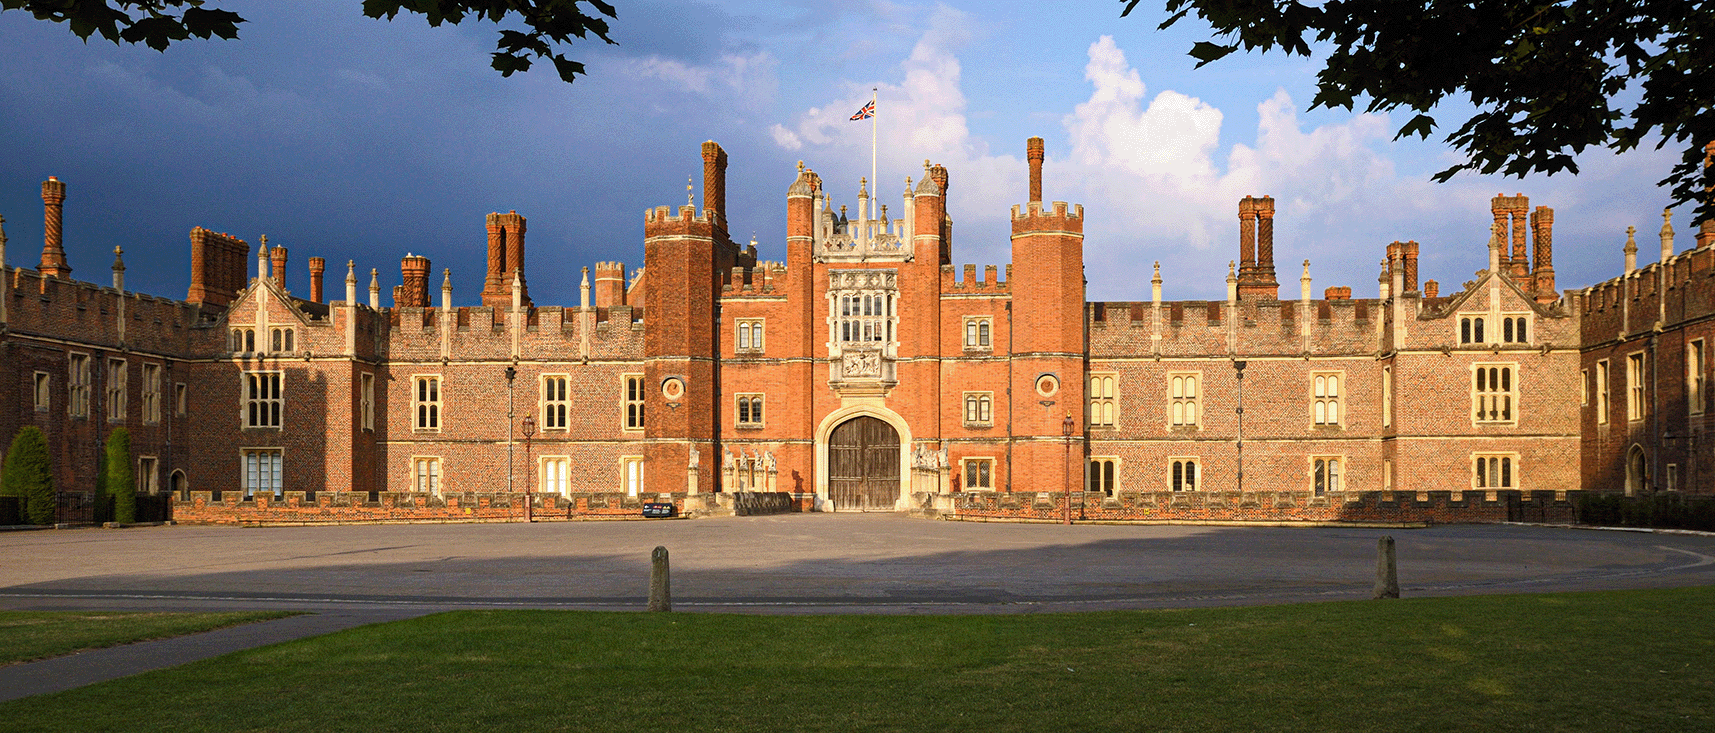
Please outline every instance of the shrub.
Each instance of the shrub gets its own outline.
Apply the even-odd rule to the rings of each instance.
[[[136,523],[136,496],[135,479],[132,471],[129,432],[121,426],[111,432],[105,448],[106,460],[103,477],[104,489],[113,496],[113,521],[121,523]]]
[[[1579,523],[1591,525],[1685,529],[1715,531],[1715,497],[1689,496],[1676,493],[1666,493],[1632,496],[1580,493],[1577,503],[1577,515]]]
[[[0,473],[0,494],[17,497],[22,505],[23,518],[29,523],[41,525],[53,524],[56,510],[52,472],[45,436],[39,428],[30,426],[19,429],[10,446],[3,473]]]

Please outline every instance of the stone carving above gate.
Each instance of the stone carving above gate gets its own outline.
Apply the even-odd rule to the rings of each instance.
[[[827,298],[829,339],[827,343],[830,360],[830,383],[841,395],[866,395],[883,394],[896,383],[894,361],[897,357],[898,296],[897,289],[897,271],[890,269],[849,269],[830,271]]]

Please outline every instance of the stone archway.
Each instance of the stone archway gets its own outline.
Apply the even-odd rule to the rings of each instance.
[[[872,416],[860,415],[841,423],[830,433],[827,445],[829,497],[837,510],[864,511],[894,511],[899,500],[902,470],[900,434],[885,421]]]
[[[1648,463],[1644,452],[1639,445],[1633,444],[1627,452],[1625,464],[1625,495],[1630,496],[1638,495],[1647,490],[1649,483]]]

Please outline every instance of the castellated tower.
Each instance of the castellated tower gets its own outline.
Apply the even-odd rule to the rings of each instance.
[[[690,452],[694,447],[700,456],[696,470],[698,491],[708,491],[717,486],[720,393],[718,368],[719,340],[716,306],[721,295],[722,277],[737,259],[717,212],[724,186],[724,152],[713,142],[703,145],[705,167],[705,209],[700,213],[689,203],[674,211],[665,205],[645,212],[645,263],[649,292],[646,319],[644,379],[645,418],[644,479],[648,493],[685,492],[689,488]]]
[[[523,292],[522,302],[524,307],[531,307],[524,270],[526,219],[514,210],[507,213],[492,213],[487,216],[488,251],[487,270],[481,297],[483,306],[498,308],[510,308],[512,300],[511,285],[515,275]]]
[[[1014,412],[1014,433],[1019,441],[1013,452],[1013,491],[1068,491],[1081,486],[1083,451],[1068,452],[1062,444],[1062,422],[1070,415],[1075,445],[1084,445],[1084,337],[1083,206],[1033,200],[1012,209],[1012,302],[1014,367],[1010,390],[1026,408]],[[1041,196],[1041,138],[1031,138],[1029,145],[1031,194]],[[1052,408],[1037,406],[1041,379],[1051,374],[1059,384],[1057,393],[1042,396],[1041,401],[1053,400]]]

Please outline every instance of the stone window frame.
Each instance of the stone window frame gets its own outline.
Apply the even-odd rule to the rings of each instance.
[[[105,361],[106,368],[105,398],[106,418],[109,423],[122,423],[126,421],[128,413],[128,382],[129,376],[128,359],[121,357],[108,357]]]
[[[185,417],[188,413],[188,384],[184,382],[174,382],[174,405],[175,415],[179,417]]]
[[[1687,389],[1688,415],[1700,415],[1705,412],[1708,401],[1706,393],[1708,381],[1708,352],[1705,339],[1699,338],[1689,342],[1686,347]]]
[[[764,353],[766,345],[765,331],[766,327],[766,319],[761,317],[735,318],[734,343],[734,353],[759,355]]]
[[[625,373],[620,375],[620,398],[622,410],[621,426],[625,432],[639,432],[645,429],[646,392],[645,373]]]
[[[624,455],[619,457],[620,469],[620,490],[628,496],[633,497],[641,497],[646,491],[645,457],[641,455]]]
[[[1611,402],[1610,382],[1611,378],[1611,364],[1609,359],[1601,359],[1596,362],[1596,398],[1597,406],[1596,423],[1601,424],[1608,424],[1610,420]]]
[[[1346,401],[1342,391],[1346,382],[1346,372],[1342,370],[1329,370],[1327,371],[1312,371],[1309,375],[1311,426],[1317,428],[1344,429],[1346,413],[1344,409]]]
[[[1533,314],[1526,312],[1503,312],[1499,314],[1501,321],[1498,343],[1527,345],[1531,343],[1535,333]],[[1518,334],[1519,330],[1523,332],[1522,338]]]
[[[1626,392],[1627,404],[1626,408],[1628,422],[1637,422],[1646,419],[1648,415],[1646,400],[1646,386],[1645,371],[1648,365],[1646,356],[1643,350],[1626,353]]]
[[[1507,490],[1518,489],[1520,484],[1520,468],[1519,453],[1515,451],[1475,451],[1470,454],[1471,458],[1471,486],[1473,490]]]
[[[993,352],[993,315],[970,315],[963,317],[961,336],[964,351]]]
[[[549,373],[539,375],[539,403],[538,408],[540,424],[542,432],[569,432],[569,420],[571,404],[571,375],[567,373]]]
[[[962,395],[962,410],[963,425],[968,428],[985,428],[993,426],[994,398],[994,391],[964,391]]]
[[[142,418],[144,424],[158,424],[162,418],[160,402],[161,365],[144,361],[142,365]]]
[[[1093,455],[1086,458],[1084,488],[1089,492],[1100,492],[1107,496],[1115,496],[1119,490],[1120,478],[1120,468],[1123,463],[1122,457],[1111,455]],[[1102,472],[1097,471],[1098,466],[1102,468]]]
[[[283,430],[285,374],[283,370],[249,370],[241,373],[239,418],[243,430]],[[272,376],[272,382],[267,384],[257,381]],[[272,386],[272,395],[265,394]]]
[[[1589,369],[1580,369],[1580,407],[1589,407],[1591,373]]]
[[[269,345],[268,353],[289,353],[297,351],[296,345],[295,328],[290,326],[274,326],[269,329]]]
[[[1388,491],[1394,490],[1394,467],[1392,458],[1383,458],[1382,463],[1382,489]]]
[[[1166,374],[1166,388],[1167,428],[1171,430],[1178,429],[1201,429],[1203,413],[1201,409],[1201,390],[1204,381],[1203,372],[1199,371],[1171,371]],[[1176,387],[1180,387],[1187,383],[1192,394],[1186,394],[1182,391],[1175,395]],[[1186,412],[1192,415],[1191,420],[1185,420]],[[1186,383],[1177,381],[1187,379],[1193,380]]]
[[[1391,365],[1383,365],[1382,370],[1382,427],[1387,428],[1393,427],[1394,397],[1394,391],[1393,370]]]
[[[85,352],[68,352],[68,415],[73,418],[88,419],[90,411],[92,371],[90,365],[92,361],[92,354]]]
[[[736,429],[760,429],[764,427],[767,413],[765,409],[765,395],[761,393],[736,393],[734,399],[734,424]]]
[[[240,477],[245,500],[252,500],[260,488],[271,488],[265,483],[256,483],[268,478],[251,471],[251,456],[272,455],[275,459],[270,467],[274,499],[282,499],[284,495],[283,471],[284,463],[284,448],[279,446],[240,447]]]
[[[995,491],[994,482],[996,459],[991,456],[974,456],[960,459],[961,490],[968,491]],[[987,485],[981,485],[972,478],[981,478],[987,480]],[[985,473],[983,466],[987,468]]]
[[[1167,456],[1167,490],[1174,492],[1190,492],[1199,490],[1198,484],[1201,479],[1201,456],[1191,455]],[[1187,472],[1182,472],[1178,470],[1187,466],[1191,469]]]
[[[1091,372],[1086,375],[1086,427],[1092,429],[1118,429],[1119,407],[1118,372],[1108,372]]]
[[[1519,398],[1520,392],[1519,365],[1515,362],[1480,362],[1471,364],[1471,378],[1469,385],[1471,400],[1471,417],[1473,425],[1518,425],[1520,411]],[[1498,380],[1503,388],[1497,389],[1491,385]],[[1496,415],[1494,419],[1485,418],[1486,414]]]
[[[433,433],[441,432],[445,424],[444,394],[445,382],[443,375],[439,373],[411,374],[410,388],[412,411],[412,432]],[[427,392],[424,388],[425,383],[431,388]]]
[[[843,289],[830,293],[833,315],[833,329],[831,340],[842,347],[850,345],[860,347],[875,346],[892,347],[897,345],[897,303],[899,296],[897,289],[890,287]],[[866,325],[870,330],[871,338],[863,338]],[[865,309],[881,312],[863,313]]]
[[[445,468],[443,456],[438,455],[412,455],[410,460],[408,480],[412,493],[425,493],[436,496],[443,494],[445,483]]]
[[[51,373],[43,371],[34,371],[32,383],[33,387],[33,406],[35,412],[48,412],[51,408]]]
[[[360,430],[372,433],[375,429],[375,409],[376,405],[375,384],[375,376],[373,372],[361,372],[359,382]]]
[[[158,455],[137,455],[137,467],[135,475],[136,487],[136,493],[143,495],[156,495],[160,493],[159,471],[160,465]]]
[[[1349,460],[1345,454],[1307,455],[1307,469],[1308,487],[1314,496],[1321,496],[1331,492],[1345,491],[1344,484],[1349,466]]]
[[[229,329],[228,351],[234,353],[256,353],[256,335],[254,326],[234,326]]]
[[[571,457],[567,455],[544,455],[538,457],[538,474],[537,493],[550,493],[563,496],[570,496],[570,476]],[[559,469],[557,478],[561,488],[557,490],[550,488],[555,482],[555,477],[550,467],[557,464]]]
[[[1485,312],[1470,312],[1458,313],[1452,321],[1456,342],[1462,346],[1487,344],[1486,321],[1489,314]]]

